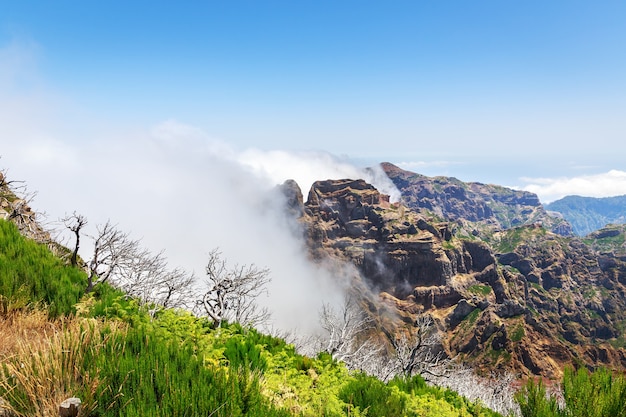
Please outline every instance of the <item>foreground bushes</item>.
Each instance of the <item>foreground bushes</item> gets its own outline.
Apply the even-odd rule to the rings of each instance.
[[[562,400],[554,394],[548,396],[545,385],[541,381],[537,382],[530,380],[516,396],[523,417],[626,417],[626,377],[622,374],[617,374],[603,368],[591,373],[585,369],[575,370],[571,368],[565,369],[561,386],[562,390]]]
[[[52,254],[46,246],[23,237],[13,223],[0,219],[0,312],[23,307],[33,303],[41,303],[46,305],[51,316],[56,317],[70,313],[82,295],[86,287],[86,276],[83,271],[65,265],[62,260]]]
[[[386,384],[370,376],[349,372],[345,366],[325,353],[311,359],[300,355],[284,341],[235,324],[226,324],[215,330],[209,320],[193,316],[188,312],[143,305],[108,285],[99,285],[90,295],[83,295],[86,281],[84,272],[66,265],[43,246],[23,238],[11,224],[0,220],[0,343],[0,397],[17,416],[55,416],[61,401],[74,396],[81,398],[83,416],[278,416],[328,417],[399,416],[494,416],[498,415],[445,389],[427,386],[421,378],[399,379]]]

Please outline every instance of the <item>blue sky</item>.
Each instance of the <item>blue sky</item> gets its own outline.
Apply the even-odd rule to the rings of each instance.
[[[320,149],[357,158],[407,157],[444,159],[460,152],[474,156],[491,154],[496,147],[523,156],[559,151],[583,161],[593,145],[616,145],[624,133],[623,111],[626,98],[626,24],[626,6],[623,2],[553,1],[455,1],[445,2],[301,1],[267,2],[263,1],[129,2],[20,2],[4,2],[0,16],[0,43],[23,42],[35,57],[39,82],[56,91],[83,113],[82,119],[123,126],[147,125],[172,118],[197,127],[238,147],[260,147],[266,149]]]
[[[218,245],[228,259],[271,267],[277,295],[289,290],[291,308],[283,297],[277,305],[293,309],[315,299],[314,279],[301,281],[302,297],[294,296],[293,279],[317,274],[296,249],[301,245],[261,209],[271,187],[288,178],[296,178],[306,195],[310,183],[317,179],[363,176],[362,167],[386,160],[426,175],[450,175],[465,181],[488,182],[531,190],[546,202],[571,194],[602,196],[626,194],[626,1],[529,0],[469,1],[186,1],[0,1],[0,165],[12,178],[24,180],[37,195],[32,204],[52,222],[75,209],[89,218],[91,227],[110,219],[143,240],[150,250],[165,250],[173,263],[201,272],[208,252]],[[378,177],[369,179],[382,189],[389,185]],[[301,317],[296,308],[283,317]]]
[[[387,160],[428,175],[453,175],[467,181],[482,181],[524,187],[528,179],[601,175],[611,170],[624,170],[622,157],[626,152],[626,47],[626,3],[619,1],[434,1],[231,1],[151,2],[1,1],[0,6],[0,55],[3,59],[0,82],[12,124],[24,119],[26,127],[5,128],[5,136],[46,135],[70,147],[82,142],[104,142],[171,121],[202,131],[207,138],[225,143],[237,152],[249,149],[328,152],[363,166]]]

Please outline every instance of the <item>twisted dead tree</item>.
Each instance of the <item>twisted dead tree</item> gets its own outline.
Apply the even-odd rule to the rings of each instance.
[[[229,268],[219,249],[214,249],[210,252],[206,270],[205,288],[201,300],[198,300],[197,305],[202,313],[206,314],[212,321],[215,328],[221,327],[224,322],[236,322],[244,326],[255,327],[265,324],[269,321],[270,314],[268,309],[260,307],[256,301],[260,295],[267,292],[266,286],[270,282],[269,269],[257,267],[253,264],[249,265],[235,265]]]
[[[408,328],[391,331],[385,328],[375,329],[376,321],[365,311],[354,297],[346,296],[343,305],[337,310],[325,304],[320,314],[320,325],[325,332],[319,343],[320,351],[329,353],[334,359],[345,362],[350,369],[358,369],[386,381],[396,376],[410,377],[417,374],[427,378],[442,377],[450,373],[450,360],[442,350],[440,336],[430,315],[419,315]],[[380,329],[387,336],[388,346],[376,336]]]
[[[418,374],[424,377],[428,377],[428,375],[440,377],[444,375],[447,371],[450,360],[441,349],[441,338],[430,315],[422,314],[417,317],[413,322],[412,326],[403,332],[392,332],[384,330],[393,348],[391,359],[394,366],[394,374],[409,377]]]
[[[125,292],[128,296],[137,298],[143,303],[150,303],[161,307],[184,308],[192,309],[193,305],[195,277],[180,268],[170,269],[166,259],[162,252],[155,254],[142,247],[140,241],[132,239],[127,233],[121,231],[108,220],[104,225],[96,225],[97,235],[92,237],[94,243],[92,255],[86,266],[88,273],[86,293],[92,292],[97,285],[108,282]],[[76,236],[76,244],[73,254],[73,258],[77,252],[81,229],[87,224],[87,220],[82,216],[74,214],[66,218],[65,224]]]
[[[342,304],[337,310],[328,304],[324,304],[320,313],[320,325],[325,332],[319,340],[320,350],[329,354],[338,361],[343,361],[351,369],[364,369],[366,365],[380,355],[383,347],[370,338],[368,332],[374,328],[374,320],[364,312],[356,299],[352,296],[346,295]]]
[[[67,215],[63,218],[61,220],[65,227],[73,233],[75,240],[75,244],[70,258],[70,262],[72,266],[78,266],[78,254],[80,246],[81,230],[87,225],[87,221],[86,217],[74,211],[71,215]]]
[[[86,293],[93,291],[94,287],[99,284],[107,282],[117,274],[133,267],[133,259],[139,250],[139,245],[138,241],[130,239],[129,235],[119,230],[109,220],[103,225],[96,226],[97,232],[94,238],[94,247],[92,256],[88,264],[88,281]]]

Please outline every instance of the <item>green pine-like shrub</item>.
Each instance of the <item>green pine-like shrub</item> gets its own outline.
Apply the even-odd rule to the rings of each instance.
[[[79,269],[65,265],[63,261],[53,255],[46,246],[24,237],[13,223],[0,219],[0,308],[6,310],[39,303],[46,305],[51,316],[56,317],[71,313],[74,306],[83,294],[86,284],[86,274]]]
[[[559,399],[554,395],[548,395],[544,384],[540,381],[529,380],[525,386],[517,393],[516,398],[523,417],[626,417],[626,377],[621,373],[614,373],[604,367],[592,372],[583,368],[576,370],[566,367],[561,385],[563,404],[559,407]]]

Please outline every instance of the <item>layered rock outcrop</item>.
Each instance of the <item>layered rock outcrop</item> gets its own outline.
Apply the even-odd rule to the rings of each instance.
[[[367,302],[375,304],[370,309],[373,313],[393,308],[399,320],[410,321],[419,314],[427,313],[433,317],[443,336],[443,347],[449,355],[459,357],[486,371],[498,368],[558,378],[564,365],[578,361],[594,366],[602,364],[626,368],[626,356],[619,346],[626,341],[619,330],[626,321],[626,264],[623,260],[593,251],[579,239],[561,236],[546,229],[541,222],[509,228],[501,222],[488,235],[485,228],[477,235],[459,236],[458,221],[471,222],[457,217],[449,222],[429,211],[414,210],[400,203],[393,204],[372,186],[361,180],[327,180],[314,183],[305,202],[301,202],[300,193],[293,182],[282,187],[289,199],[290,211],[300,217],[313,259],[334,259],[354,265],[360,274],[358,288],[368,287],[374,294]],[[534,213],[542,213],[531,194],[513,194],[507,197],[522,211],[525,206],[534,207]],[[495,210],[488,202],[464,204],[466,211],[472,205],[486,214]],[[450,196],[461,196],[467,189],[443,187]],[[475,220],[491,222],[490,218],[474,213]]]
[[[474,234],[486,228],[488,232],[537,223],[541,223],[545,228],[561,235],[569,236],[573,234],[571,225],[561,217],[550,215],[540,202],[536,194],[515,190],[501,186],[474,182],[467,183],[451,177],[429,177],[404,170],[390,163],[382,163],[381,167],[401,192],[403,204],[417,211],[428,212],[451,221],[458,221],[461,225],[465,222],[471,222]]]

